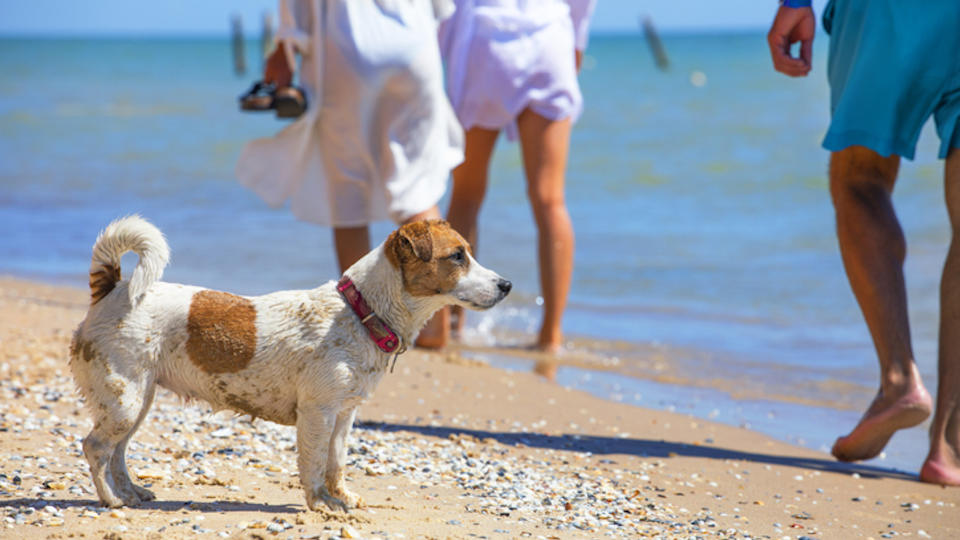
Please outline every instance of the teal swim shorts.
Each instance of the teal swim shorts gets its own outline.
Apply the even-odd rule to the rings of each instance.
[[[960,0],[830,0],[823,13],[823,24],[830,37],[828,76],[831,92],[831,123],[823,143],[823,147],[834,152],[853,145],[865,146],[884,156],[896,154],[912,160],[921,130],[928,118],[933,115],[941,143],[939,157],[944,159],[951,148],[960,148]]]

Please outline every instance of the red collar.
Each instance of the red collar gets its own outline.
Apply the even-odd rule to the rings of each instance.
[[[368,305],[361,294],[352,281],[346,276],[342,276],[337,285],[337,289],[343,296],[368,331],[369,336],[383,352],[400,354],[401,339],[387,325]]]

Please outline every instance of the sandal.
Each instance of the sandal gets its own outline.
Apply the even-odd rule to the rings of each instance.
[[[274,102],[275,88],[273,84],[266,84],[261,81],[256,81],[249,90],[238,98],[239,100],[240,109],[246,111],[267,111],[274,108]]]
[[[306,95],[302,89],[295,87],[285,87],[276,90],[273,95],[273,106],[276,110],[276,114],[278,118],[296,118],[302,115],[306,110],[307,106]]]

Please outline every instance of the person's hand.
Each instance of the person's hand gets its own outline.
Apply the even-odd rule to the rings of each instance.
[[[793,77],[806,76],[811,69],[812,61],[812,47],[816,25],[816,20],[812,8],[792,8],[780,6],[767,37],[769,47],[775,70]],[[790,52],[790,46],[798,40],[801,44],[799,57],[791,57]]]
[[[289,87],[292,82],[293,74],[288,62],[282,44],[275,48],[273,52],[266,61],[263,80],[267,84],[272,83],[278,88]]]

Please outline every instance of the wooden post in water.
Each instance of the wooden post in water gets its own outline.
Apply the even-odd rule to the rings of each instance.
[[[654,56],[655,62],[657,66],[660,70],[665,71],[669,68],[669,61],[662,43],[649,16],[645,16],[642,20],[641,25],[643,29],[646,40]]]
[[[261,50],[262,55],[261,58],[264,63],[267,56],[272,52],[274,31],[273,18],[271,12],[264,12],[262,19]]]
[[[231,18],[231,27],[232,47],[234,70],[236,75],[244,75],[246,70],[244,51],[244,44],[242,24],[242,20],[240,14],[234,14]]]

